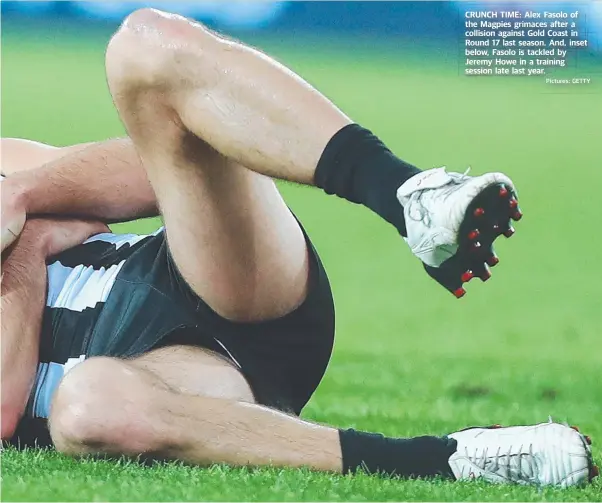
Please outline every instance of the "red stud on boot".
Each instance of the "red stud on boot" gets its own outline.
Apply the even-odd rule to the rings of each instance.
[[[487,264],[492,267],[496,266],[499,262],[499,258],[498,257],[494,255],[494,256],[488,258],[487,260]]]
[[[465,289],[461,287],[460,287],[453,292],[454,296],[459,299],[459,298],[463,297],[466,293]]]

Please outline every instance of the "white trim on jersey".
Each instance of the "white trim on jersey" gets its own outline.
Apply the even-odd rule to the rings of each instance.
[[[30,404],[27,411],[32,417],[47,418],[49,417],[51,401],[63,377],[72,369],[87,358],[84,354],[77,358],[69,358],[65,364],[53,362],[46,363],[42,362],[38,364],[35,382],[30,395]]]
[[[55,262],[47,267],[49,287],[46,306],[53,308],[62,308],[80,312],[87,308],[92,308],[101,302],[105,302],[125,261],[107,268],[95,269],[91,266],[80,265],[73,268],[67,267],[59,262]]]
[[[242,366],[240,364],[234,357],[231,353],[221,341],[214,337],[214,339],[227,353],[233,362],[240,368],[242,368]]]
[[[83,243],[85,244],[98,241],[114,244],[118,249],[126,244],[132,246],[142,240],[150,236],[155,236],[164,230],[163,226],[151,234],[146,235],[102,233],[92,236]]]
[[[125,259],[118,264],[105,268],[96,269],[92,266],[79,265],[73,268],[65,266],[59,261],[47,266],[48,276],[48,285],[47,306],[53,308],[61,308],[81,312],[87,308],[93,308],[99,303],[105,302],[125,261]],[[151,236],[155,236],[162,232],[164,228],[162,227],[153,233],[146,235],[103,233],[90,237],[84,244],[98,241],[114,245],[117,249],[127,244],[131,246]]]

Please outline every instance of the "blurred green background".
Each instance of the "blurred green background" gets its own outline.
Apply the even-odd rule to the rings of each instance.
[[[337,310],[337,335],[335,353],[326,377],[303,415],[309,419],[394,435],[441,434],[470,425],[532,423],[552,418],[577,424],[593,438],[598,463],[602,462],[602,284],[601,237],[602,199],[602,71],[595,63],[588,69],[600,75],[590,87],[571,86],[560,90],[528,78],[469,78],[458,75],[458,62],[428,48],[397,46],[387,42],[346,39],[262,37],[251,41],[305,77],[352,117],[379,135],[400,157],[423,168],[445,165],[452,171],[504,171],[515,181],[525,216],[511,240],[500,239],[496,248],[501,261],[486,285],[477,280],[467,285],[468,295],[459,302],[428,277],[395,231],[368,211],[310,188],[281,184],[283,194],[310,233],[331,278]],[[121,466],[118,470],[106,461],[80,466],[53,454],[3,452],[3,490],[5,499],[30,500],[345,500],[601,500],[601,482],[585,491],[559,492],[417,482],[383,481],[365,476],[354,479],[281,471],[194,470],[186,468]],[[111,32],[101,26],[81,31],[62,26],[2,24],[2,137],[25,137],[61,146],[123,135],[123,130],[111,102],[104,78],[104,49]],[[157,219],[115,226],[120,230],[148,233],[159,225]]]

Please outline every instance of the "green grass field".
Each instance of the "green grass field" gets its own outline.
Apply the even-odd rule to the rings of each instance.
[[[318,50],[314,39],[308,46],[272,41],[261,44],[321,89],[357,121],[373,129],[403,158],[422,167],[445,165],[458,172],[471,165],[474,173],[500,169],[515,179],[525,214],[515,237],[496,246],[501,259],[489,284],[470,283],[467,296],[459,302],[428,278],[394,231],[367,211],[311,189],[282,185],[283,193],[312,236],[330,275],[338,313],[336,350],[327,375],[303,414],[307,419],[393,435],[442,434],[470,425],[535,423],[551,417],[577,425],[593,438],[596,461],[602,465],[602,284],[602,240],[600,236],[602,171],[602,71],[597,65],[598,82],[586,90],[571,88],[560,95],[536,80],[459,78],[456,60],[446,55],[375,46],[372,51],[348,48],[342,43]],[[150,501],[361,500],[574,501],[602,501],[602,478],[586,489],[548,490],[468,483],[405,481],[366,476],[346,477],[292,470],[244,470],[218,466],[204,470],[172,463],[144,466],[128,461],[75,461],[51,451],[2,452],[2,499],[18,501]],[[25,32],[6,24],[2,38],[2,135],[27,137],[60,145],[102,139],[123,133],[110,99],[103,76],[103,48],[108,34],[101,30],[82,37],[58,31]],[[120,230],[147,232],[160,224],[155,220],[119,225]]]

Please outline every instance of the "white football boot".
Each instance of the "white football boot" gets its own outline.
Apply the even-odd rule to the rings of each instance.
[[[516,190],[512,181],[502,173],[491,173],[474,177],[463,174],[446,172],[445,168],[435,168],[418,174],[406,181],[397,191],[397,198],[403,207],[407,233],[406,241],[414,254],[423,262],[428,273],[457,297],[461,297],[466,293],[461,284],[479,276],[485,282],[491,275],[488,266],[495,266],[499,261],[492,248],[493,241],[502,234],[509,238],[514,232],[509,219],[518,220],[522,217],[518,204]]]
[[[481,479],[494,483],[514,483],[524,485],[567,487],[586,484],[599,474],[598,468],[593,464],[589,438],[582,435],[576,429],[557,423],[549,422],[531,426],[521,426],[501,428],[472,428],[448,435],[457,441],[457,451],[449,458],[449,464],[457,480]]]

